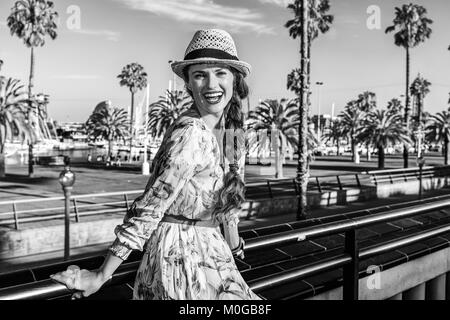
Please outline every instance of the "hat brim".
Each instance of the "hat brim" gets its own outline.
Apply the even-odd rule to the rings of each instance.
[[[228,65],[236,69],[240,72],[246,77],[250,74],[251,70],[251,65],[243,61],[233,60],[219,59],[213,58],[207,57],[209,58],[199,58],[190,60],[176,61],[171,64],[172,71],[176,74],[181,78],[185,80],[184,77],[183,70],[187,67],[191,65],[198,64],[223,64]]]

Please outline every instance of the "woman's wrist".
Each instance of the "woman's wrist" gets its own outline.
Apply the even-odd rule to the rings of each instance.
[[[112,277],[113,276],[107,273],[102,269],[98,269],[100,270],[97,270],[97,275],[99,279],[102,283],[104,283],[111,279]]]

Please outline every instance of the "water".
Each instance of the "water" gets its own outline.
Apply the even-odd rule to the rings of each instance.
[[[34,152],[34,157],[55,156],[69,156],[72,163],[81,162],[86,162],[90,154],[92,158],[91,162],[102,161],[103,156],[105,160],[107,156],[107,148],[100,148],[92,147],[87,149],[80,149],[58,150],[48,150],[44,152]],[[8,156],[6,160],[6,165],[22,165],[28,163],[28,152],[23,152],[21,153],[17,152],[13,154]],[[129,157],[129,152],[123,150],[116,153],[112,155],[116,157],[119,156],[122,161]],[[139,154],[139,159],[133,159],[138,161],[143,159],[143,150],[139,153],[134,151],[132,157],[137,157]],[[152,156],[154,155],[152,152]]]

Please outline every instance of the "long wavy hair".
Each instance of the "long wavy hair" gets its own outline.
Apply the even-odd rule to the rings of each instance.
[[[242,178],[239,174],[239,170],[238,155],[245,157],[245,153],[244,120],[244,116],[242,110],[242,100],[246,98],[249,93],[249,89],[243,74],[230,66],[223,65],[232,72],[234,77],[233,86],[233,94],[224,111],[225,121],[225,127],[226,133],[223,138],[223,150],[230,164],[230,169],[225,176],[223,186],[219,193],[218,201],[214,213],[214,219],[220,216],[224,217],[234,209],[239,209],[245,200],[245,184]],[[183,70],[185,82],[189,81],[188,67]],[[193,93],[190,89],[186,88],[187,92],[193,97]],[[229,139],[231,137],[234,139]]]

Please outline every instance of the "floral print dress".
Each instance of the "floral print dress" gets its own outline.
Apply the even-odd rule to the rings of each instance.
[[[109,250],[118,257],[125,260],[133,250],[146,250],[136,276],[133,298],[141,300],[154,299],[197,300],[239,299],[260,299],[246,284],[235,264],[231,251],[219,228],[214,227],[191,225],[161,221],[164,215],[211,221],[217,199],[218,193],[223,185],[224,170],[221,166],[221,152],[216,137],[201,118],[195,105],[180,117],[169,129],[155,158],[151,176],[143,194],[137,198],[125,216],[123,224],[116,227],[115,232],[117,237]],[[238,212],[226,215],[226,221],[219,217],[221,223],[239,223]],[[245,156],[241,160],[240,171],[243,175]],[[227,163],[225,158],[222,163]]]

